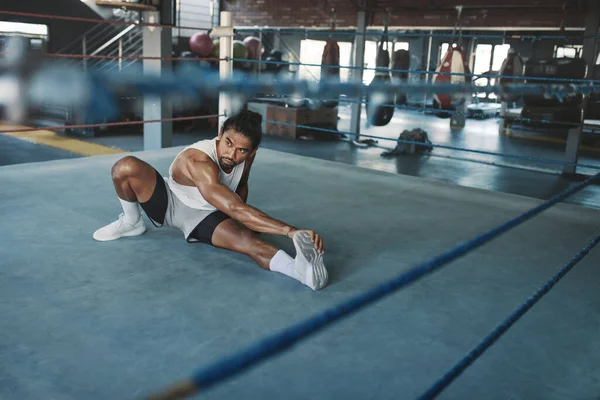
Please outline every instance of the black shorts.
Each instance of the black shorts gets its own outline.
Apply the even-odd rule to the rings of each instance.
[[[211,211],[193,209],[183,204],[171,191],[163,178],[157,170],[156,172],[156,185],[152,195],[148,201],[144,203],[140,203],[146,214],[154,225],[158,227],[166,225],[172,227],[179,228],[184,234],[185,239],[189,242],[200,242],[212,245],[212,235],[219,224],[230,218],[229,216],[219,210]]]

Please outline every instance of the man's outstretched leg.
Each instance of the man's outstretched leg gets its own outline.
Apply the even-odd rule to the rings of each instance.
[[[121,237],[142,235],[146,230],[140,208],[140,203],[154,202],[160,203],[156,209],[166,209],[167,202],[166,193],[163,189],[153,197],[158,180],[158,174],[154,168],[145,162],[133,156],[126,156],[115,163],[112,169],[112,178],[116,193],[124,210],[118,220],[94,232],[93,238],[99,241],[117,240]],[[164,213],[159,212],[157,216],[148,215],[160,223],[164,223]],[[161,177],[160,183],[164,184]]]
[[[297,254],[295,259],[283,251],[263,241],[247,228],[235,220],[227,219],[217,226],[212,236],[212,244],[216,247],[227,249],[249,256],[264,269],[278,272],[295,279],[315,290],[319,290],[326,286],[328,279],[328,274],[323,262],[323,256],[318,252],[307,233],[303,232],[296,233],[293,239]]]

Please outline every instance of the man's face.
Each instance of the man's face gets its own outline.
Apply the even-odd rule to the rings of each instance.
[[[255,152],[252,148],[252,143],[250,139],[242,134],[234,130],[228,130],[220,132],[217,144],[217,154],[220,166],[225,172],[229,172],[236,166],[245,161],[249,156]]]

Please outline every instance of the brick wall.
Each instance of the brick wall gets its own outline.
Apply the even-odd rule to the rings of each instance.
[[[232,12],[234,25],[239,26],[306,27],[328,27],[331,7],[335,7],[337,16],[337,25],[341,27],[352,27],[356,25],[356,15],[358,8],[353,0],[331,0],[310,2],[306,0],[222,0],[222,10]],[[461,26],[465,28],[474,27],[529,27],[533,28],[558,27],[564,17],[567,27],[583,27],[585,11],[580,8],[569,9],[566,16],[559,7],[532,7],[522,8],[480,8],[464,9],[461,18]],[[456,11],[451,8],[417,8],[413,6],[404,8],[396,7],[390,11],[390,26],[415,27],[454,27],[456,20]],[[368,19],[370,26],[382,26],[385,13],[381,8],[371,8]],[[426,4],[430,1],[421,0]]]

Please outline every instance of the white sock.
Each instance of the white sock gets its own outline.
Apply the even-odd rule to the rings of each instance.
[[[283,250],[279,250],[273,257],[270,262],[270,270],[272,271],[281,273],[285,275],[296,279],[293,273],[293,267],[294,259],[285,252]]]
[[[119,198],[124,212],[124,217],[125,221],[131,224],[138,222],[141,216],[141,212],[139,208],[139,202],[130,202]]]

